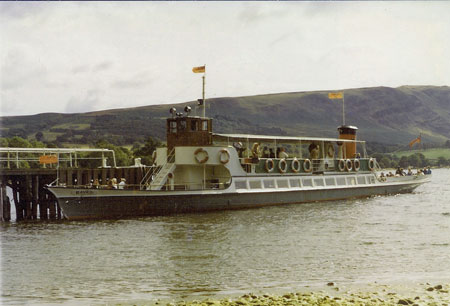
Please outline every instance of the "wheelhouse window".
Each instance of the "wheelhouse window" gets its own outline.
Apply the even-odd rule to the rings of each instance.
[[[208,131],[208,122],[207,120],[203,120],[202,123],[202,130],[204,131]]]
[[[186,130],[186,121],[184,120],[180,120],[182,121],[179,121],[178,127],[178,131],[182,131]]]
[[[176,133],[177,131],[177,125],[176,121],[170,121],[169,130],[170,133]]]
[[[198,122],[194,120],[193,119],[190,123],[191,131],[197,131],[198,129]]]

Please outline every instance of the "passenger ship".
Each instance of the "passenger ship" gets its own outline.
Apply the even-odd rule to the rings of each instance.
[[[138,186],[127,186],[122,189],[114,189],[73,186],[49,186],[48,188],[56,197],[65,217],[71,219],[116,218],[135,216],[162,215],[260,207],[274,205],[300,203],[412,192],[416,187],[429,180],[429,176],[414,176],[379,178],[376,173],[378,166],[376,160],[367,156],[364,141],[357,140],[357,127],[345,125],[338,127],[338,138],[326,138],[225,134],[216,134],[212,132],[212,118],[190,115],[190,108],[186,106],[184,114],[176,113],[176,109],[171,109],[172,116],[166,120],[167,146],[156,149],[153,157],[155,162]]]

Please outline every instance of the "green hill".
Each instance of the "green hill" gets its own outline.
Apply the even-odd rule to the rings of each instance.
[[[398,88],[379,87],[352,89],[345,89],[346,123],[359,127],[358,137],[367,141],[388,144],[407,144],[421,133],[423,143],[437,143],[441,144],[450,138],[450,88],[446,86],[403,86]],[[207,115],[215,119],[213,125],[215,132],[232,133],[239,133],[333,137],[337,135],[336,129],[342,122],[342,102],[338,100],[330,100],[327,96],[328,91],[317,91],[313,92],[298,92],[242,97],[226,97],[207,100]],[[195,115],[196,102],[192,101],[176,105],[157,105],[73,114],[48,113],[26,116],[0,117],[1,133],[3,137],[19,136],[30,138],[39,138],[45,141],[71,142],[77,144],[88,144],[103,137],[118,145],[129,145],[150,136],[165,140],[165,119],[169,114],[169,107],[175,107],[181,112],[186,104],[192,106]]]
[[[431,148],[433,149],[422,150],[418,150],[400,151],[393,153],[395,155],[400,158],[402,156],[407,156],[407,157],[416,153],[420,153],[424,155],[427,159],[438,159],[439,157],[443,157],[447,159],[450,159],[450,148]]]

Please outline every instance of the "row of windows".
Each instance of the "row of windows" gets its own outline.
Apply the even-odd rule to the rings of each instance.
[[[177,121],[170,121],[169,126],[169,132],[171,133],[184,132],[187,130],[194,132],[195,131],[208,131],[208,120],[189,120],[189,127],[186,120],[179,120]]]
[[[325,177],[315,178],[278,178],[276,179],[272,178],[253,180],[236,180],[235,185],[236,189],[258,189],[265,188],[263,189],[280,188],[320,187],[331,186],[349,186],[356,185],[375,184],[375,178],[370,175],[365,176],[333,177],[323,178]]]

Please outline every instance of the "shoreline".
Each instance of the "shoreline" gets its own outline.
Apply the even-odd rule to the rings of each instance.
[[[276,305],[392,305],[412,305],[416,306],[425,305],[441,305],[446,306],[450,305],[450,283],[421,283],[413,286],[401,284],[397,284],[383,285],[376,283],[368,285],[354,285],[350,287],[340,286],[333,282],[329,282],[325,287],[320,290],[304,287],[294,292],[261,293],[249,293],[241,295],[217,296],[213,298],[196,296],[183,300],[172,300],[168,299],[152,301],[144,300],[112,303],[117,306],[144,305],[155,306],[159,305],[174,306],[241,306],[250,305],[254,306],[259,305],[263,306]]]

